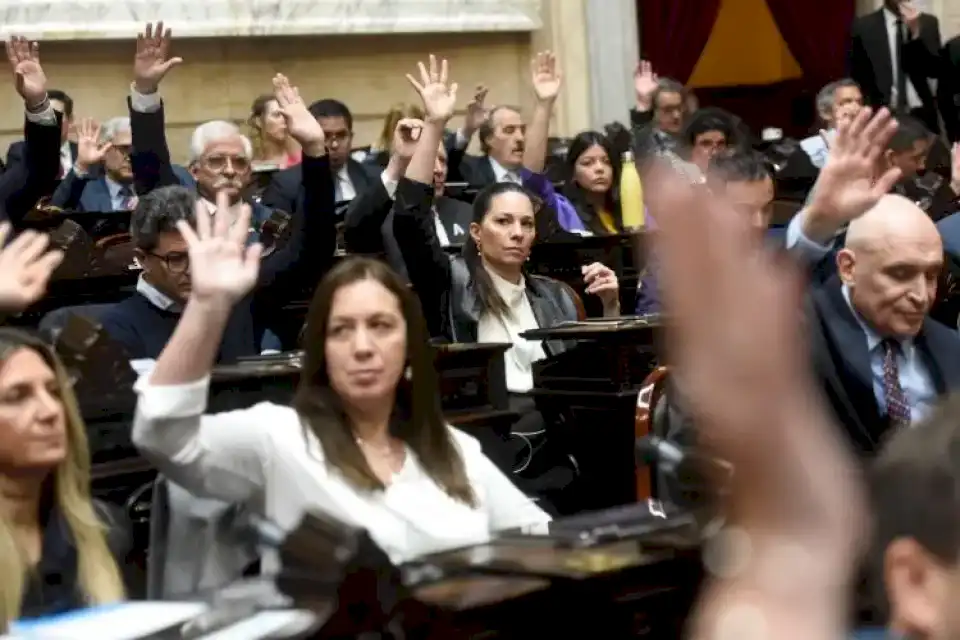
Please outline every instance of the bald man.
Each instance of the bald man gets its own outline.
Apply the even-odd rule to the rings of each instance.
[[[930,319],[927,315],[936,297],[937,282],[944,258],[939,232],[929,216],[909,200],[899,195],[888,195],[849,225],[844,246],[836,255],[837,274],[811,291],[808,310],[811,314],[810,339],[816,372],[840,422],[844,425],[855,447],[865,456],[874,453],[891,430],[905,428],[925,416],[940,395],[960,388],[960,337],[957,332]]]

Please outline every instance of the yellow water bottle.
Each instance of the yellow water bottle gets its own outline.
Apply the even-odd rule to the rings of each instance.
[[[625,230],[634,229],[642,229],[645,225],[645,221],[643,193],[640,177],[635,164],[634,155],[630,150],[623,154],[620,181],[620,199],[622,223]]]

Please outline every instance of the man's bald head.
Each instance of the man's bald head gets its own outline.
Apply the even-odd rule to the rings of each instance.
[[[943,251],[940,236],[932,220],[914,203],[900,195],[885,195],[873,208],[850,224],[846,236],[845,247],[837,255],[838,272],[843,283],[847,287],[851,304],[857,313],[882,337],[908,337],[916,335],[936,297],[936,287],[943,260]]]
[[[889,194],[882,197],[873,208],[850,224],[846,235],[845,248],[853,250],[868,250],[892,244],[903,244],[912,240],[940,243],[939,232],[930,217],[912,201],[900,195]]]

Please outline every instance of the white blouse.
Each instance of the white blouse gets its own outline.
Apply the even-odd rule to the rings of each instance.
[[[409,447],[403,466],[384,491],[370,493],[358,491],[335,470],[326,466],[320,441],[302,426],[298,414],[291,408],[264,402],[246,409],[205,416],[210,378],[183,385],[153,386],[144,375],[135,387],[139,397],[133,428],[133,442],[166,478],[196,495],[240,503],[287,530],[295,528],[305,510],[314,506],[354,526],[362,526],[396,563],[422,554],[485,541],[497,529],[544,526],[551,518],[512,484],[482,452],[478,440],[451,427],[479,506],[473,508],[447,495],[426,473]]]
[[[521,279],[519,285],[509,282],[490,270],[487,270],[494,287],[507,306],[507,314],[501,315],[486,310],[481,316],[478,325],[478,343],[509,343],[513,345],[504,353],[506,385],[508,391],[516,393],[527,393],[533,388],[533,380],[532,367],[533,363],[547,357],[541,342],[524,339],[520,334],[526,331],[540,328],[526,293],[525,280]]]

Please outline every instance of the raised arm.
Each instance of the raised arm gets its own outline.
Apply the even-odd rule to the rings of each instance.
[[[16,224],[33,208],[41,197],[53,191],[60,165],[60,117],[51,106],[46,93],[47,78],[40,64],[39,45],[35,42],[28,42],[25,38],[15,36],[5,43],[6,52],[17,90],[24,102],[26,113],[24,156],[23,161],[14,163],[0,176],[0,220],[8,218]]]
[[[554,54],[548,51],[539,53],[531,62],[532,83],[537,99],[535,108],[526,134],[523,160],[525,168],[535,173],[542,173],[544,169],[548,146],[549,131],[554,105],[562,85],[562,76]]]
[[[411,282],[418,295],[431,335],[438,337],[443,335],[446,315],[445,309],[450,287],[450,263],[436,235],[433,215],[433,174],[439,147],[442,141],[446,124],[452,115],[456,100],[457,83],[448,84],[448,67],[446,59],[439,62],[431,55],[428,69],[423,63],[419,63],[420,81],[408,75],[408,79],[422,99],[426,116],[415,151],[398,189],[395,207],[393,231]]]
[[[155,28],[148,22],[143,33],[138,34],[136,54],[134,61],[134,81],[131,87],[128,104],[131,121],[133,151],[131,161],[137,194],[142,196],[158,187],[181,184],[173,170],[165,132],[165,117],[162,98],[159,93],[159,87],[163,79],[172,68],[183,62],[181,58],[169,56],[172,37],[170,29],[164,30],[163,22],[159,22]]]
[[[0,322],[6,315],[20,313],[41,298],[45,292],[50,276],[63,259],[63,253],[58,250],[48,250],[49,238],[46,234],[39,234],[30,230],[24,231],[8,244],[6,244],[11,232],[11,226],[8,222],[0,223]]]
[[[104,155],[112,147],[111,143],[100,144],[101,126],[89,118],[85,118],[77,124],[77,158],[74,165],[64,178],[52,196],[50,204],[63,209],[73,210],[79,208],[83,192],[92,177],[92,170],[102,163]]]
[[[251,291],[256,283],[262,249],[259,244],[246,245],[251,214],[249,205],[242,205],[235,219],[225,194],[218,194],[216,212],[212,219],[202,202],[197,202],[196,231],[183,221],[177,226],[188,245],[192,290],[180,321],[151,373],[136,384],[139,397],[133,429],[133,442],[172,481],[195,493],[228,500],[243,500],[264,487],[264,470],[270,456],[268,431],[271,419],[263,414],[265,406],[204,418],[210,375],[228,319],[234,305]]]
[[[261,266],[257,287],[261,290],[279,283],[284,275],[305,273],[317,280],[332,262],[336,247],[335,186],[326,151],[324,134],[320,125],[309,111],[298,91],[282,73],[273,78],[274,93],[291,136],[300,144],[303,154],[301,169],[303,197],[293,213],[292,234],[287,244],[266,258]]]

